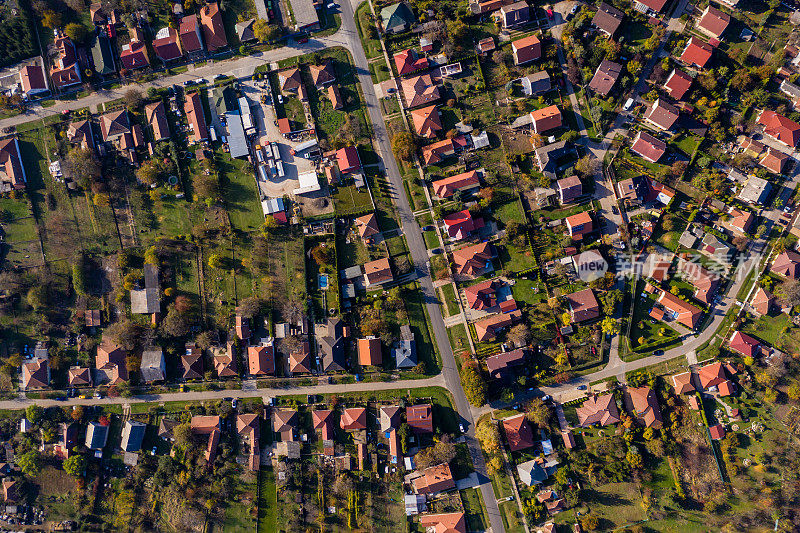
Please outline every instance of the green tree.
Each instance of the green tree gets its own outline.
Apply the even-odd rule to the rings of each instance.
[[[74,454],[66,459],[63,464],[63,468],[66,473],[74,477],[81,477],[86,467],[86,462],[85,457],[81,454]]]
[[[17,458],[17,463],[25,474],[31,477],[34,477],[40,473],[42,465],[41,464],[41,459],[37,451],[33,450],[30,450]]]
[[[85,269],[85,262],[83,256],[79,256],[78,260],[72,265],[72,281],[74,290],[78,295],[82,296],[87,294],[87,279]]]
[[[64,29],[64,33],[74,42],[78,44],[82,43],[86,39],[87,33],[87,29],[84,25],[77,23],[72,22],[66,25]]]
[[[607,317],[602,320],[601,325],[602,332],[605,334],[612,335],[616,333],[617,327],[616,320],[610,317]]]
[[[551,415],[550,407],[540,398],[533,398],[526,406],[525,414],[527,419],[541,428],[545,428],[548,426]]]
[[[410,161],[413,157],[415,149],[415,142],[413,137],[410,132],[402,131],[394,136],[392,139],[392,149],[396,157],[397,157],[405,161]]]
[[[31,405],[26,408],[26,419],[34,425],[38,425],[44,416],[44,412],[43,408],[37,405]]]
[[[464,386],[464,392],[469,402],[476,407],[480,407],[486,402],[487,384],[484,378],[473,363],[463,364],[462,371],[462,382]]]
[[[253,32],[255,37],[262,42],[269,42],[280,36],[280,29],[278,25],[269,23],[265,20],[261,19],[257,19],[253,24]]]
[[[37,312],[47,307],[49,303],[49,291],[45,285],[37,285],[30,288],[27,294],[27,300],[29,305]]]
[[[501,450],[501,444],[500,435],[496,424],[487,418],[485,418],[480,420],[476,427],[476,431],[475,435],[480,443],[483,450],[489,455],[498,454]]]

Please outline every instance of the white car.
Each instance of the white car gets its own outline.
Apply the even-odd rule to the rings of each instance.
[[[277,99],[278,97],[278,102],[281,104],[283,104],[283,98],[282,94],[278,94]]]

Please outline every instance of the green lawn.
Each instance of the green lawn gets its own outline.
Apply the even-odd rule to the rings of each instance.
[[[523,278],[515,279],[515,284],[512,288],[512,293],[515,300],[520,303],[525,305],[532,306],[540,302],[547,300],[547,291],[540,287],[539,282]],[[537,293],[536,289],[540,289]]]
[[[509,243],[507,245],[498,247],[498,255],[502,263],[504,269],[517,273],[526,272],[536,267],[536,259],[529,246],[524,249],[519,249]]]
[[[260,195],[250,165],[246,160],[238,159],[232,159],[229,154],[220,151],[216,153],[217,164],[220,174],[221,184],[224,190],[224,198],[230,221],[233,228],[246,233],[260,229],[264,221],[264,216],[259,200]]]
[[[415,338],[418,360],[425,363],[427,374],[435,374],[439,372],[441,364],[436,347],[432,340],[429,330],[428,325],[429,320],[423,303],[422,294],[418,286],[415,283],[415,289],[406,293],[404,297],[410,326]]]
[[[273,533],[277,531],[277,492],[274,473],[271,467],[263,467],[259,473],[258,524],[258,533]]]
[[[374,24],[370,19],[372,15],[369,5],[369,2],[365,1],[360,5],[356,11],[356,19],[362,43],[367,59],[378,57],[382,56],[382,50],[380,41],[372,37],[370,32],[370,28],[374,28]]]
[[[448,329],[448,337],[454,352],[458,353],[464,350],[469,351],[470,347],[467,335],[467,331],[464,324],[458,324],[449,328]]]
[[[775,317],[774,312],[772,316],[766,315],[746,324],[743,331],[759,339],[772,346],[777,346],[780,338],[784,335],[784,330],[788,328],[792,327],[790,317],[784,313],[779,314]]]
[[[514,221],[519,223],[523,223],[527,222],[521,204],[517,199],[513,201],[504,203],[493,207],[493,215],[495,219],[505,226],[509,222]]]
[[[354,184],[347,186],[339,186],[333,196],[336,216],[348,216],[364,214],[372,209],[372,202],[369,193],[366,189],[357,189]]]
[[[453,284],[447,284],[440,287],[442,294],[443,303],[445,304],[448,317],[458,314],[460,312],[460,308],[458,304]]]
[[[484,509],[481,495],[477,488],[472,488],[459,491],[464,505],[464,511],[466,515],[466,523],[468,531],[485,531],[489,525],[488,519]]]

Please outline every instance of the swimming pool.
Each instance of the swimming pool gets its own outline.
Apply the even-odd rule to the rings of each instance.
[[[328,276],[325,274],[319,274],[318,277],[318,285],[321,291],[322,290],[327,290],[328,286]]]

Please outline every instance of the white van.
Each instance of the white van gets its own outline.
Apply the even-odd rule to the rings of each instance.
[[[629,111],[633,106],[635,102],[633,98],[629,98],[625,103],[623,106],[623,109],[627,111]]]

